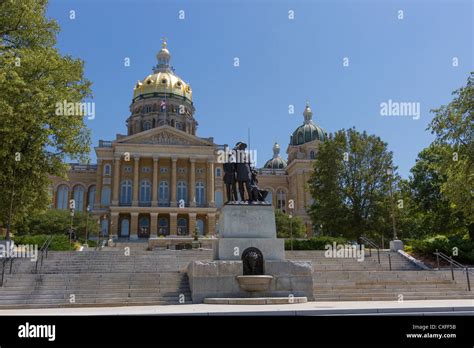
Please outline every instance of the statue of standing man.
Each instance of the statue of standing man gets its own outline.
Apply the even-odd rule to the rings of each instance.
[[[226,161],[223,165],[224,175],[224,182],[226,186],[226,199],[227,197],[226,203],[233,201],[238,201],[237,195],[236,182],[236,168],[235,157],[230,152]]]
[[[250,158],[246,152],[247,145],[242,142],[238,142],[235,147],[234,151],[235,150],[237,154],[236,167],[236,173],[241,202],[242,201],[246,201],[245,197],[245,190],[247,193],[247,200],[251,202],[252,198],[250,184],[252,177],[250,162]]]

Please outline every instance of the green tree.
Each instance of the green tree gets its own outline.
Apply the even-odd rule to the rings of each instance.
[[[45,210],[48,204],[49,175],[65,176],[66,171],[65,158],[83,161],[89,151],[90,135],[81,116],[61,116],[56,113],[56,104],[65,101],[72,103],[80,102],[90,95],[90,82],[83,78],[83,62],[68,56],[62,56],[54,46],[59,28],[56,22],[45,17],[47,0],[0,0],[0,137],[2,145],[0,149],[0,224],[7,227],[8,237],[11,225],[17,223],[28,214],[35,210]]]
[[[441,191],[451,203],[453,209],[463,215],[465,223],[468,228],[471,240],[474,240],[474,142],[474,74],[472,71],[467,81],[467,85],[453,92],[454,98],[448,105],[432,110],[435,115],[428,129],[437,136],[434,143],[440,146],[444,150],[440,157],[441,160],[436,164],[438,169],[446,178],[441,187]]]
[[[440,164],[446,150],[441,145],[432,144],[427,148],[423,149],[419,154],[415,164],[411,170],[411,175],[409,179],[402,181],[400,189],[403,206],[400,210],[399,225],[405,236],[419,239],[429,236],[439,234],[455,234],[464,228],[462,214],[453,210],[452,205],[448,198],[443,194],[441,188],[447,179],[446,175],[440,171]]]
[[[290,218],[289,214],[284,213],[279,209],[275,209],[275,218],[277,233],[277,238],[291,238],[291,236],[294,238],[301,238],[306,237],[306,231],[305,226],[302,221],[301,218],[293,216]]]
[[[391,181],[386,171],[392,167],[392,153],[387,150],[387,145],[378,137],[358,132],[354,129],[338,131],[320,146],[319,152],[314,164],[314,169],[309,184],[314,203],[308,210],[314,224],[321,227],[321,232],[326,235],[356,238],[362,234],[381,237],[382,232],[388,236],[391,230],[390,210],[391,206],[390,185]],[[398,176],[394,174],[394,183],[398,182]]]

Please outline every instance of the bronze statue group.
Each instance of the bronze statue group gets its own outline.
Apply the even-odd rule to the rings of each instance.
[[[231,153],[230,152],[226,161],[223,166],[224,170],[224,180],[226,187],[226,204],[264,204],[268,191],[259,189],[258,185],[257,172],[251,165],[250,157],[246,151],[247,145],[242,142],[238,142]],[[237,194],[237,185],[239,190]]]

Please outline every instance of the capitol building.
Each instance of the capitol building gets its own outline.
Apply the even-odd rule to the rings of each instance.
[[[192,235],[196,230],[203,235],[215,235],[218,231],[219,212],[226,199],[225,192],[223,165],[218,162],[218,152],[227,146],[214,143],[213,137],[201,137],[197,135],[197,124],[191,86],[178,76],[170,64],[171,56],[165,41],[157,55],[157,63],[152,73],[135,84],[130,109],[130,115],[126,121],[127,135],[117,135],[116,140],[108,141],[100,140],[95,150],[98,164],[70,164],[66,179],[52,177],[52,207],[58,209],[69,209],[69,200],[74,199],[76,211],[85,211],[89,207],[90,213],[100,224],[103,235],[131,240]],[[287,147],[287,159],[283,158],[279,144],[273,144],[273,156],[259,170],[259,188],[270,191],[266,199],[276,208],[300,217],[306,226],[308,236],[312,235],[313,227],[306,210],[312,202],[307,185],[319,145],[327,136],[326,132],[312,121],[312,112],[307,102],[303,115],[303,122],[293,132]],[[288,209],[289,200],[294,200],[294,209]]]

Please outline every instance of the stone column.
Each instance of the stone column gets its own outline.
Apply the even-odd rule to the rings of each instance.
[[[190,213],[188,214],[189,220],[189,235],[193,236],[196,226],[196,213]],[[204,231],[200,231],[201,233]]]
[[[216,217],[215,213],[210,213],[206,216],[208,217],[207,222],[208,234],[213,235],[215,235],[216,231]]]
[[[303,187],[302,179],[303,181],[302,175],[301,173],[297,173],[296,178],[297,196],[298,196],[297,200],[296,209],[300,213],[304,211],[304,196]]]
[[[214,196],[214,161],[213,159],[209,159],[207,163],[207,198],[208,206],[211,207],[215,207]]]
[[[170,213],[170,226],[169,224],[170,231],[170,235],[177,235],[177,213]]]
[[[139,184],[139,162],[140,158],[136,155],[134,158],[134,168],[133,185],[133,189],[132,206],[138,206],[138,202]]]
[[[111,202],[113,206],[118,206],[119,202],[119,192],[120,172],[120,159],[121,158],[117,157],[114,159],[113,180],[113,185],[112,202]]]
[[[111,218],[110,235],[112,239],[117,239],[118,237],[118,233],[119,217],[119,213],[117,212],[111,212]]]
[[[189,183],[189,192],[190,206],[192,207],[196,207],[196,199],[195,194],[196,196],[195,187],[195,158],[191,157],[190,160],[190,164]]]
[[[152,192],[152,200],[151,204],[153,208],[158,206],[158,162],[159,158],[157,157],[153,157],[153,173]]]
[[[177,157],[173,157],[171,158],[172,162],[171,179],[171,197],[170,206],[172,207],[176,207],[177,205],[176,191],[177,189],[176,184],[177,186],[177,175],[176,171],[177,161]]]
[[[138,217],[139,213],[137,212],[132,212],[131,214],[130,233],[130,240],[137,240],[138,238],[138,233],[137,235],[138,227]]]
[[[94,203],[94,209],[100,209],[101,194],[102,188],[102,178],[103,166],[103,162],[100,158],[97,161],[98,164],[97,169],[96,189],[96,191]]]
[[[150,239],[154,239],[158,238],[157,232],[158,230],[158,220],[157,222],[158,217],[158,213],[150,213]]]

